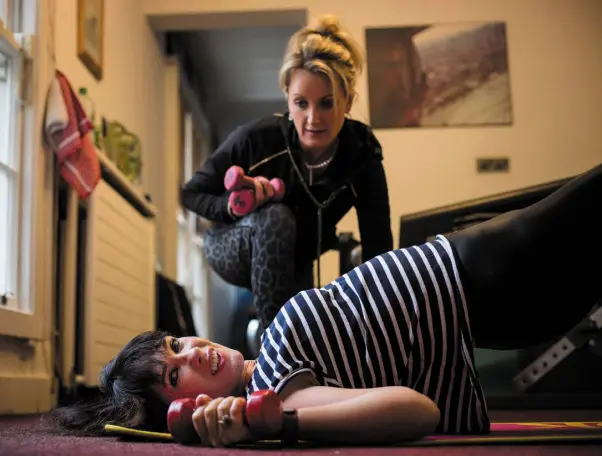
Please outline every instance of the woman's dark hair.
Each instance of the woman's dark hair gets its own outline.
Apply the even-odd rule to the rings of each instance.
[[[166,418],[168,405],[159,397],[156,386],[162,383],[161,373],[165,364],[162,358],[165,339],[169,334],[162,331],[144,332],[133,338],[102,370],[99,381],[99,392],[95,397],[67,406],[55,409],[52,414],[53,424],[61,430],[87,435],[99,435],[103,433],[105,424],[112,424],[127,427],[162,432],[167,431]]]

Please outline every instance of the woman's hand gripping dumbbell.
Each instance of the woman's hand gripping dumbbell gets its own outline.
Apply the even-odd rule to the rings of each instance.
[[[236,429],[235,417],[230,416],[233,406],[233,401],[244,401],[244,398],[224,398],[216,410],[210,410],[211,399],[201,394],[197,399],[186,398],[173,401],[168,408],[167,417],[168,430],[176,442],[183,444],[197,444],[201,443],[219,446],[236,442],[231,440],[248,433],[253,436],[277,436],[281,431],[283,424],[283,409],[281,400],[276,393],[270,390],[262,390],[252,394],[243,406],[242,413],[243,423],[248,429],[240,428]],[[223,403],[228,407],[228,411],[218,410]],[[233,435],[227,436],[228,429],[232,429]],[[197,410],[203,415],[194,417]],[[197,431],[193,422],[196,421]],[[204,410],[198,410],[203,406]]]
[[[245,175],[244,170],[240,167],[235,165],[229,168],[224,177],[224,185],[227,190],[232,192],[229,197],[228,205],[231,211],[235,216],[244,216],[252,212],[262,205],[271,200],[278,201],[283,198],[285,191],[285,186],[283,181],[277,177],[270,180],[262,176],[256,177],[250,177]]]

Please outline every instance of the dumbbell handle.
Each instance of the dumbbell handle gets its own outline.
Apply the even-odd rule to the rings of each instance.
[[[252,393],[248,398],[243,411],[244,422],[253,433],[260,435],[276,435],[282,428],[283,413],[282,402],[276,393],[270,390],[263,390]],[[167,417],[168,429],[174,441],[183,444],[189,444],[200,443],[200,438],[193,427],[192,416],[197,407],[194,398],[184,398],[173,401],[168,408]]]

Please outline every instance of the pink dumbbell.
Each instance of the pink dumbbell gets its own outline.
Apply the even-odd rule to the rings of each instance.
[[[224,184],[225,188],[229,191],[237,190],[241,188],[254,188],[255,183],[253,178],[246,176],[244,170],[240,166],[234,165],[229,168],[225,174],[224,179]]]
[[[284,196],[285,190],[285,186],[283,181],[279,178],[273,178],[268,181],[264,176],[260,176],[253,178],[258,181],[264,185],[269,185],[273,191],[273,195],[268,199],[277,201],[281,200]]]
[[[272,178],[270,181],[275,193],[272,199],[276,201],[280,201],[284,197],[285,191],[285,185],[282,179],[278,178]]]
[[[256,202],[254,190],[247,188],[241,188],[243,189],[236,190],[231,193],[229,197],[229,205],[233,212],[241,216],[246,215],[254,210]],[[279,178],[274,178],[269,181],[274,190],[274,196],[269,200],[279,201],[284,197],[285,191],[285,183]]]
[[[255,204],[255,195],[253,190],[247,188],[238,190],[232,192],[229,197],[228,203],[233,213],[237,215],[242,216],[246,215],[254,210]]]

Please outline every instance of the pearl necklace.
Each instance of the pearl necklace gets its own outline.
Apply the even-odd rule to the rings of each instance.
[[[309,163],[304,162],[305,167],[309,170],[319,169],[324,167],[331,163],[334,157],[334,155],[332,155],[332,156],[320,163],[318,163],[313,165],[307,164]]]
[[[333,150],[335,150],[331,156],[325,160],[319,163],[311,165],[304,160],[304,164],[305,168],[309,171],[309,186],[313,185],[313,171],[324,168],[330,164],[334,158],[338,147],[338,141]]]

